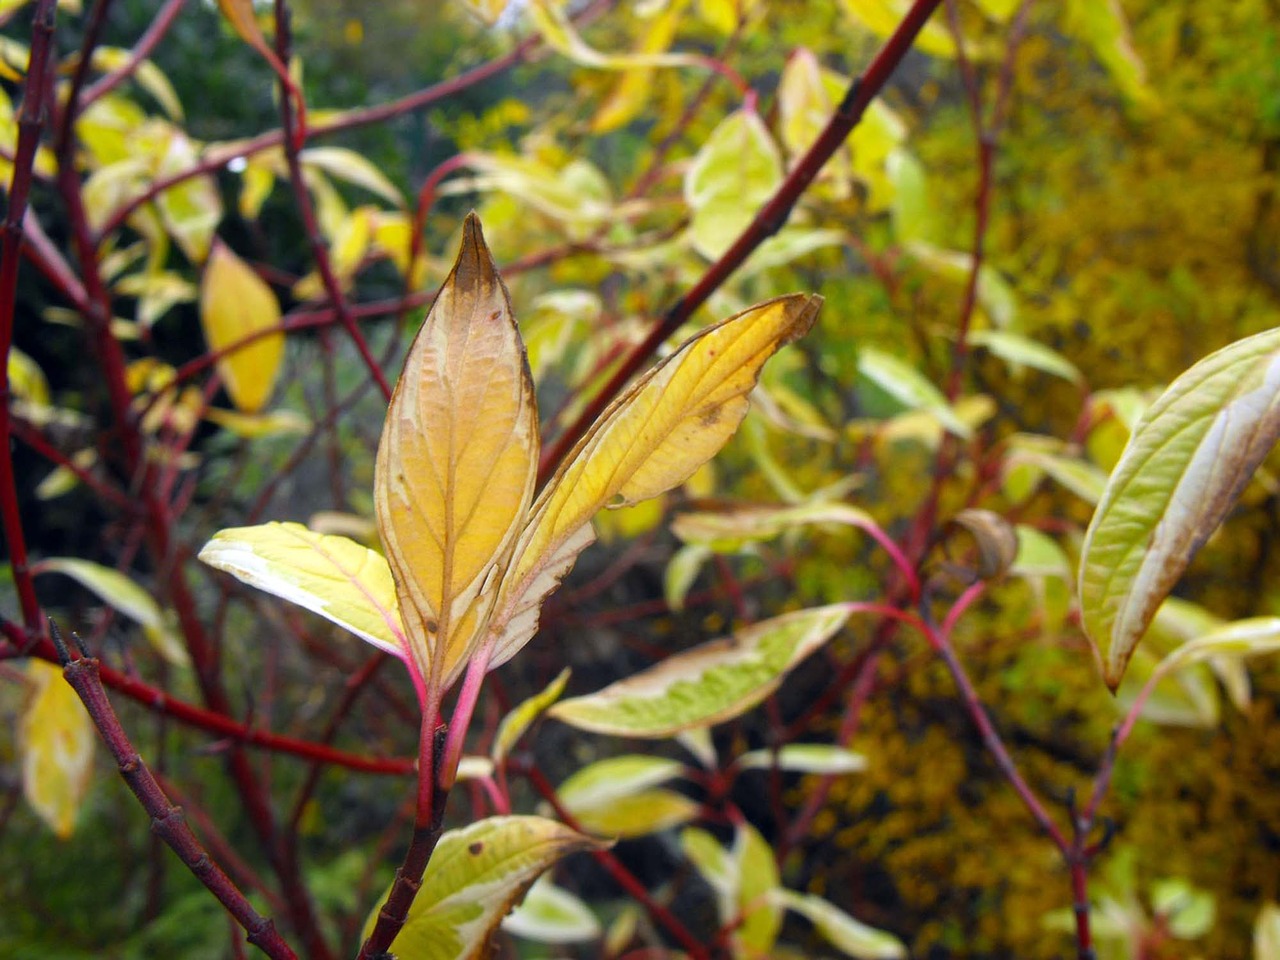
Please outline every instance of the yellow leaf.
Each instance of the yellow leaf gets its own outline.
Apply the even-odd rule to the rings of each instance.
[[[517,547],[512,569],[505,579],[491,629],[497,641],[492,663],[504,663],[535,633],[541,602],[572,566],[575,557],[594,539],[589,522],[596,512],[617,498],[625,505],[653,497],[685,481],[723,446],[739,425],[749,406],[748,396],[765,361],[782,346],[805,334],[815,320],[822,298],[793,295],[765,302],[701,332],[643,377],[610,406],[569,455],[539,497]]]
[[[509,4],[509,0],[463,0],[463,6],[471,13],[488,26],[495,26],[502,17]]]
[[[28,663],[27,672],[35,691],[20,721],[24,793],[33,810],[64,840],[72,835],[91,778],[95,736],[94,727],[75,691],[64,681],[60,668],[32,658]]]
[[[186,648],[171,626],[170,617],[152,595],[123,573],[111,568],[76,558],[67,557],[43,559],[34,569],[38,574],[60,573],[75,580],[117,610],[141,625],[148,640],[164,659],[177,666],[188,666],[190,662]]]
[[[842,4],[849,15],[880,37],[888,37],[895,32],[907,12],[908,4],[903,0],[842,0]],[[926,23],[914,44],[915,48],[930,55],[950,59],[957,55],[954,40],[946,27],[935,18]],[[965,48],[971,57],[976,53],[970,45]]]
[[[8,377],[12,396],[23,399],[35,404],[48,405],[51,399],[50,388],[41,368],[32,358],[15,347],[11,347],[7,359]]]
[[[271,523],[255,526],[220,530],[201,550],[198,559],[250,585],[290,601],[325,618],[387,652],[405,659],[403,635],[390,568],[380,554],[344,536],[320,534],[298,523]]]
[[[592,119],[591,126],[593,132],[600,134],[609,132],[627,124],[639,114],[647,102],[652,88],[653,67],[637,67],[625,72]],[[637,51],[641,55],[661,53],[669,48],[683,16],[685,3],[681,0],[672,4],[645,26]]]
[[[444,689],[465,665],[496,594],[496,578],[502,574],[532,498],[538,457],[538,423],[532,383],[508,296],[482,235],[478,219],[470,214],[464,225],[461,251],[410,351],[389,409],[377,457],[375,484],[375,513],[397,587],[413,662],[430,689]]]
[[[659,52],[639,52],[631,54],[605,54],[588,45],[575,30],[564,8],[547,0],[529,0],[528,15],[548,46],[580,65],[600,69],[622,70],[644,67],[700,66],[701,62],[695,55]]]
[[[212,177],[202,176],[188,179],[161,192],[156,199],[156,206],[165,228],[193,264],[202,263],[208,255],[216,227],[223,214],[220,194]],[[169,132],[155,172],[157,177],[164,177],[188,169],[199,161],[199,154],[193,142],[176,128]]]
[[[247,43],[269,59],[273,58],[273,54],[266,42],[255,14],[253,0],[217,0],[219,8],[239,36]]]
[[[221,352],[257,332],[277,329],[219,357],[217,369],[234,404],[244,413],[257,413],[268,402],[284,356],[284,335],[278,331],[281,321],[279,304],[269,287],[249,266],[220,242],[215,242],[203,274],[200,297],[200,317],[210,351]]]

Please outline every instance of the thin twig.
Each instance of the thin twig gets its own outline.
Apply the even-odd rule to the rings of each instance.
[[[153,829],[244,929],[247,940],[275,960],[296,960],[296,954],[281,937],[271,920],[258,914],[236,885],[207,853],[186,822],[182,810],[169,801],[125,733],[100,681],[98,660],[78,653],[73,657],[52,623],[51,629],[64,670],[64,676],[83,702],[113,757],[124,780],[151,818]]]

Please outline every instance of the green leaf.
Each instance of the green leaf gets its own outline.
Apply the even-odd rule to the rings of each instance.
[[[772,847],[750,823],[740,822],[736,828],[732,854],[736,863],[739,882],[734,914],[720,917],[725,924],[732,923],[738,915],[742,917],[742,924],[732,933],[735,957],[752,958],[769,956],[782,925],[783,911],[773,896],[780,887],[780,878]]]
[[[1009,364],[1016,372],[1023,366],[1030,367],[1079,384],[1083,379],[1079,370],[1057,351],[1027,337],[1004,330],[985,330],[970,332],[969,341],[973,345],[983,347]]]
[[[662,788],[656,788],[621,797],[606,805],[590,807],[573,813],[579,825],[594,834],[625,839],[643,836],[675,827],[695,819],[701,811],[700,804],[681,794]]]
[[[127,576],[111,568],[75,558],[48,558],[35,566],[35,573],[61,573],[74,579],[105,602],[142,626],[147,640],[166,661],[177,666],[188,666],[190,661],[187,651],[173,629],[169,617],[152,596]]]
[[[706,547],[698,544],[687,544],[673,554],[666,567],[664,575],[664,599],[670,609],[676,612],[683,610],[685,600],[705,562],[713,552]]]
[[[1197,604],[1175,597],[1168,597],[1158,610],[1152,624],[1152,639],[1169,637],[1177,644],[1183,644],[1200,639],[1227,626],[1227,622]],[[1252,696],[1251,683],[1243,655],[1232,653],[1205,654],[1209,665],[1237,708],[1243,712],[1249,709]],[[1157,647],[1161,653],[1172,652],[1172,647]]]
[[[747,544],[773,539],[792,529],[807,525],[843,525],[864,528],[874,521],[865,511],[842,503],[814,502],[790,507],[751,507],[716,513],[707,512],[679,514],[671,523],[672,532],[685,543],[704,546],[721,553],[738,551]]]
[[[741,109],[728,115],[706,139],[687,171],[684,184],[685,199],[692,211],[691,235],[694,249],[711,261],[719,258],[750,223],[759,208],[774,192],[783,179],[782,161],[776,145],[760,117],[753,111]]]
[[[893,935],[863,924],[820,897],[779,889],[775,894],[777,901],[788,909],[800,914],[810,921],[827,942],[848,956],[863,960],[894,960],[908,956],[905,946]]]
[[[790,613],[746,627],[733,635],[672,656],[658,664],[592,694],[560,702],[548,714],[579,729],[622,736],[661,739],[690,728],[731,719],[750,709],[776,689],[788,671],[837,633],[851,614],[847,605],[838,604]]]
[[[744,769],[772,769],[776,762],[778,769],[790,772],[817,774],[845,774],[866,770],[867,762],[863,755],[838,746],[822,744],[788,744],[776,752],[766,749],[752,751],[743,755],[738,762]]]
[[[1280,435],[1280,329],[1249,337],[1214,353],[1183,373],[1143,415],[1111,476],[1088,529],[1082,551],[1079,588],[1083,625],[1102,657],[1107,685],[1116,689],[1134,649],[1159,606],[1204,541],[1221,522]]]
[[[890,210],[895,234],[899,242],[905,244],[915,241],[929,242],[941,231],[936,223],[937,218],[930,201],[926,172],[919,160],[904,147],[897,147],[890,152],[886,160],[886,170],[893,193]]]
[[[921,373],[901,359],[871,347],[864,347],[859,350],[858,371],[866,378],[909,409],[927,412],[946,428],[961,438],[969,438],[972,432],[968,425],[958,417],[940,390]]]
[[[1069,0],[1065,5],[1064,31],[1069,35],[1080,40],[1089,46],[1125,96],[1136,102],[1143,103],[1153,99],[1153,93],[1147,82],[1145,67],[1133,46],[1128,25],[1119,0]]]
[[[1212,730],[1220,721],[1220,694],[1212,674],[1204,664],[1193,664],[1166,677],[1157,674],[1158,659],[1149,649],[1136,650],[1124,679],[1116,694],[1116,708],[1126,715],[1132,708],[1142,690],[1150,684],[1154,684],[1141,708],[1140,715],[1146,721],[1160,725]]]
[[[771,847],[753,826],[744,822],[736,825],[733,847],[726,851],[711,834],[697,828],[686,829],[681,835],[682,851],[716,893],[719,920],[732,930],[732,950],[734,958],[757,958],[770,956],[781,924],[782,910],[774,898],[779,886],[779,876]]]
[[[1016,296],[1008,283],[998,271],[988,263],[982,263],[978,269],[977,302],[991,323],[1000,328],[1007,328],[1015,322],[1017,314]],[[921,239],[908,239],[903,247],[915,260],[941,278],[960,286],[967,284],[973,269],[972,253],[943,249]],[[981,331],[969,334],[971,339]],[[923,211],[914,216],[925,216]]]
[[[378,168],[362,155],[352,150],[338,147],[312,147],[300,152],[300,159],[304,164],[318,168],[333,177],[367,190],[397,206],[402,206],[404,201],[400,191]]]
[[[531,816],[492,817],[444,834],[433,853],[403,929],[394,940],[389,951],[400,960],[477,960],[488,955],[488,943],[498,924],[542,872],[569,853],[600,847],[604,845],[555,821]],[[366,939],[376,920],[376,907],[365,926]]]
[[[1196,939],[1205,935],[1213,927],[1216,911],[1212,894],[1196,888],[1184,879],[1170,878],[1154,882],[1151,889],[1151,905],[1156,913],[1167,918],[1170,932],[1178,939]]]
[[[1072,452],[1068,446],[1054,439],[1038,435],[1018,434],[1008,440],[1010,451],[1005,463],[1005,481],[1006,491],[1012,499],[1021,499],[1029,495],[1045,474],[1069,491],[1089,503],[1096,504],[1101,498],[1107,486],[1107,475],[1095,465]]]
[[[501,922],[502,929],[510,934],[545,944],[561,944],[587,942],[599,938],[603,932],[600,922],[588,906],[579,898],[568,891],[551,883],[545,875],[538,879],[528,891],[522,903]]]
[[[190,178],[163,191],[156,197],[156,205],[165,228],[193,264],[202,264],[209,253],[215,230],[222,217],[221,198],[215,180],[207,175]],[[176,127],[169,136],[167,145],[155,172],[155,178],[160,179],[195,166],[200,158],[192,141]]]
[[[509,712],[500,722],[491,751],[491,756],[495,763],[500,763],[509,751],[538,716],[550,705],[560,698],[572,670],[567,667],[539,693],[525,700]]]
[[[684,765],[674,760],[646,755],[624,755],[595,762],[577,771],[558,788],[557,793],[562,803],[575,813],[594,808],[605,807],[621,799],[665,782],[679,775]]]
[[[318,534],[297,523],[272,522],[264,525],[219,530],[200,552],[198,559],[251,585],[303,607],[335,623],[381,649],[404,660],[407,654],[394,585],[388,563],[380,554],[346,537]]]
[[[723,898],[732,898],[738,884],[737,863],[711,834],[701,828],[691,827],[681,831],[680,840],[682,851],[706,882]]]
[[[1064,550],[1053,538],[1034,528],[1019,523],[1015,528],[1018,544],[1017,554],[1009,573],[1025,577],[1057,577],[1064,580],[1070,579],[1072,570],[1070,562]]]

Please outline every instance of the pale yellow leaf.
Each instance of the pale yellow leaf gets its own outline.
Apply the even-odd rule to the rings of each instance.
[[[491,631],[498,641],[493,660],[495,666],[509,659],[536,632],[538,608],[592,538],[590,518],[615,499],[624,505],[653,497],[683,482],[722,447],[739,425],[749,406],[748,396],[765,362],[782,346],[805,334],[813,326],[822,298],[794,295],[767,301],[699,333],[642,378],[608,408],[567,457],[539,497],[518,544],[511,571],[505,576]]]
[[[623,70],[639,67],[661,67],[702,65],[697,57],[686,54],[659,52],[655,53],[605,54],[588,45],[574,28],[563,7],[548,0],[527,0],[529,17],[547,45],[579,65],[600,69]]]
[[[412,655],[429,687],[446,688],[466,663],[497,593],[495,579],[502,574],[532,499],[538,456],[538,425],[532,383],[507,293],[482,236],[479,220],[473,214],[465,220],[461,252],[413,344],[391,402],[377,456],[374,509],[396,583]]]
[[[186,649],[172,628],[169,617],[152,595],[123,573],[111,568],[77,558],[49,558],[39,562],[35,569],[37,573],[60,573],[75,580],[118,611],[141,625],[148,640],[164,659],[177,666],[186,666],[190,662]]]
[[[1254,960],[1280,960],[1280,906],[1273,902],[1266,902],[1262,907],[1255,922],[1254,933]]]
[[[72,836],[90,782],[96,731],[78,696],[64,679],[59,668],[40,660],[30,659],[26,671],[35,691],[21,718],[19,729],[22,755],[23,792],[29,804],[61,839]]]
[[[362,155],[353,150],[337,147],[313,147],[301,152],[300,158],[303,163],[323,170],[331,176],[367,190],[398,206],[403,204],[403,198],[399,190],[378,167]]]
[[[825,940],[846,955],[861,960],[896,960],[907,956],[906,946],[890,933],[865,925],[820,897],[799,893],[778,887],[770,893],[776,903],[800,914],[810,921]]]
[[[600,922],[588,906],[580,899],[566,890],[551,883],[544,874],[530,889],[522,902],[501,924],[503,930],[510,934],[544,944],[560,944],[588,942],[598,939],[603,932]]]
[[[403,659],[406,655],[394,583],[387,563],[380,554],[343,536],[319,534],[297,523],[272,522],[264,525],[220,530],[201,550],[198,559],[257,588],[287,600],[330,620],[383,650]]]
[[[637,117],[644,108],[652,93],[653,67],[637,66],[626,71],[602,104],[591,121],[591,128],[594,133],[603,134],[622,127]],[[667,9],[645,24],[636,53],[642,55],[651,55],[666,51],[671,44],[684,13],[685,0],[669,4]]]
[[[234,404],[244,413],[257,413],[269,400],[284,354],[284,335],[279,330],[281,315],[278,301],[266,283],[243,261],[221,242],[215,242],[202,278],[200,296],[200,317],[210,351],[220,352],[261,331],[275,330],[232,350],[219,358],[216,367]]]

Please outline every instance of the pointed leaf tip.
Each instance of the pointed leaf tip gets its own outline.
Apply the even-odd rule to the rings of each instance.
[[[508,294],[485,243],[478,218],[472,213],[464,222],[459,254],[410,350],[390,404],[376,462],[375,513],[394,577],[413,663],[428,685],[442,691],[458,676],[478,643],[496,592],[495,581],[505,566],[532,499],[538,456],[537,416],[531,377]]]

